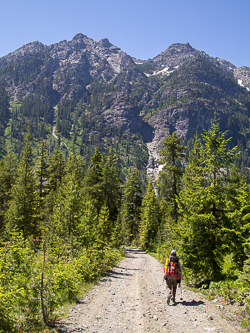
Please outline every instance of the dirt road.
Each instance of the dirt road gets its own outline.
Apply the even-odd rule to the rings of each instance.
[[[163,266],[154,258],[139,250],[131,249],[127,249],[128,256],[112,269],[108,276],[102,279],[100,283],[90,290],[71,311],[71,315],[59,323],[58,332],[92,332],[105,333],[109,332],[113,333],[128,332],[167,332],[171,333],[212,332],[242,332],[221,317],[221,311],[214,304],[203,299],[196,293],[183,289],[183,300],[180,300],[180,290],[178,287],[176,299],[177,303],[168,305],[166,303],[166,285],[163,281]]]

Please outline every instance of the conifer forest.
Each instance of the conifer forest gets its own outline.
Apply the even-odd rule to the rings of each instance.
[[[40,142],[38,155],[35,160],[32,151],[32,136],[28,127],[25,142],[19,161],[11,149],[1,161],[0,183],[1,187],[0,210],[1,243],[0,256],[0,285],[1,297],[0,302],[1,332],[11,332],[17,330],[25,332],[45,324],[49,325],[56,321],[63,306],[76,300],[86,288],[122,258],[122,246],[140,247],[144,251],[155,252],[163,262],[170,248],[176,248],[183,263],[186,283],[196,283],[203,286],[224,281],[228,290],[224,292],[231,302],[235,298],[243,300],[250,287],[249,277],[250,269],[249,235],[250,217],[250,197],[244,169],[235,167],[235,163],[238,153],[236,147],[228,150],[228,140],[218,127],[218,121],[215,114],[209,130],[204,132],[200,138],[197,134],[193,139],[192,147],[188,153],[175,132],[164,139],[160,150],[161,162],[164,166],[156,181],[151,175],[145,184],[135,166],[122,175],[119,169],[119,159],[116,153],[111,150],[107,155],[102,154],[96,149],[89,163],[85,165],[84,158],[72,153],[65,159],[58,144],[50,154],[45,141]]]
[[[186,44],[175,44],[152,60],[140,61],[129,56],[105,39],[97,42],[79,33],[72,41],[46,46],[38,42],[30,43],[0,60],[0,332],[53,332],[53,327],[65,313],[67,306],[75,302],[125,256],[124,247],[134,247],[151,254],[164,264],[172,249],[177,251],[183,270],[183,281],[187,287],[198,288],[206,295],[222,295],[228,303],[238,302],[245,310],[242,321],[246,327],[250,322],[250,196],[249,188],[250,144],[249,118],[250,102],[248,68],[237,69],[231,64],[218,58],[212,58]],[[160,173],[148,172],[150,163]]]

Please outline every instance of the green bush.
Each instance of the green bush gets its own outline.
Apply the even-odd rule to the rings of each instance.
[[[122,258],[118,250],[106,247],[101,251],[93,247],[87,250],[83,249],[73,257],[62,256],[60,259],[54,254],[57,252],[48,247],[45,252],[40,250],[36,253],[31,247],[28,241],[23,238],[22,233],[14,230],[11,235],[11,240],[0,248],[0,332],[11,332],[20,331],[24,332],[35,331],[45,326],[41,304],[41,280],[43,280],[43,288],[42,292],[46,324],[54,323],[61,314],[63,306],[76,301],[80,297],[86,283],[93,281],[106,272]],[[41,270],[44,264],[43,276]]]

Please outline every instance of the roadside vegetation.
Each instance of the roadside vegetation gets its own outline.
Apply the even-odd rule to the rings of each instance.
[[[157,258],[163,265],[172,248],[176,249],[183,266],[184,278],[187,285],[198,288],[210,297],[221,296],[229,303],[238,302],[242,307],[242,322],[245,327],[249,326],[250,320],[250,285],[249,281],[250,265],[250,236],[249,231],[250,223],[249,187],[247,183],[244,168],[237,168],[235,162],[238,154],[237,147],[228,150],[228,143],[230,139],[225,139],[226,133],[219,132],[219,125],[216,116],[211,123],[211,128],[200,137],[196,136],[193,141],[191,150],[185,158],[183,154],[185,148],[174,133],[163,140],[163,147],[160,151],[164,165],[163,169],[156,184],[161,214],[161,221],[157,238],[153,242],[154,246],[148,246],[141,242],[142,248],[149,251],[154,251]],[[142,218],[139,230],[147,229],[148,222]],[[149,234],[144,231],[145,236]]]
[[[236,168],[237,147],[228,150],[229,139],[219,129],[216,114],[211,123],[211,128],[200,137],[195,136],[188,154],[184,145],[174,132],[165,138],[160,153],[163,168],[157,180],[152,177],[145,184],[143,175],[136,167],[120,169],[121,163],[118,156],[111,150],[108,155],[101,154],[96,148],[90,161],[86,162],[82,157],[72,154],[65,160],[59,145],[51,151],[45,142],[41,142],[36,160],[32,151],[32,138],[29,128],[19,161],[11,149],[0,162],[0,296],[0,332],[43,332],[50,331],[66,310],[68,304],[76,302],[91,284],[104,274],[122,258],[124,245],[138,247],[148,252],[153,252],[163,264],[173,247],[178,253],[182,264],[186,284],[200,289],[209,297],[221,296],[229,303],[237,302],[242,306],[245,326],[249,325],[250,311],[250,247],[250,198],[244,168]]]

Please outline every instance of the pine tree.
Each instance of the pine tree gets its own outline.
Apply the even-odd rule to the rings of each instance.
[[[244,227],[242,228],[245,234],[245,239],[243,244],[246,257],[246,259],[244,262],[243,266],[243,270],[239,272],[238,278],[238,282],[243,285],[243,287],[247,289],[248,291],[250,288],[250,282],[249,278],[250,274],[250,208],[249,199],[246,205],[243,210],[244,214],[244,218],[243,219],[245,223]]]
[[[49,162],[48,171],[48,187],[50,191],[55,192],[57,190],[61,183],[62,179],[64,175],[65,162],[61,151],[59,146],[57,146],[52,155]]]
[[[98,216],[98,221],[95,232],[97,248],[100,248],[103,254],[104,247],[107,245],[111,237],[110,229],[109,212],[107,205],[104,204],[102,207],[100,212]]]
[[[184,187],[179,196],[178,203],[183,219],[178,228],[178,232],[176,235],[176,240],[180,239],[180,246],[182,249],[184,264],[194,273],[201,277],[212,278],[220,277],[223,257],[228,252],[227,237],[233,229],[232,219],[228,213],[228,201],[226,193],[226,184],[229,168],[235,159],[235,155],[236,149],[227,150],[227,144],[229,140],[225,139],[225,133],[219,132],[219,128],[218,121],[215,116],[211,123],[211,129],[208,131],[204,131],[203,139],[205,143],[201,144],[197,139],[189,155],[189,160],[185,172],[183,180]]]
[[[83,158],[80,156],[73,153],[74,154],[70,154],[70,155],[65,166],[65,174],[69,174],[73,175],[74,174],[75,181],[77,182],[79,186],[82,186],[82,184],[84,176],[84,165]]]
[[[121,217],[124,232],[124,236],[125,240],[128,244],[132,244],[132,242],[138,240],[139,228],[141,209],[141,204],[142,200],[140,183],[138,177],[138,170],[134,168],[130,172],[125,186],[125,190],[122,198]]]
[[[7,225],[6,228],[9,233],[15,226],[22,231],[25,238],[31,235],[37,236],[40,231],[40,227],[37,220],[35,218],[36,203],[35,196],[35,180],[33,172],[33,166],[34,166],[32,153],[31,144],[32,137],[29,128],[25,138],[25,145],[22,151],[21,158],[17,172],[16,180],[11,190],[11,198],[9,208],[6,214]]]
[[[68,173],[63,177],[62,181],[61,186],[56,193],[54,197],[55,201],[51,218],[50,227],[54,234],[56,234],[59,239],[64,240],[64,244],[68,250],[72,253],[73,249],[73,242],[75,238],[76,240],[81,232],[81,222],[83,199],[82,192],[77,181],[75,174]]]
[[[171,215],[176,224],[178,220],[178,212],[177,197],[179,193],[181,185],[182,167],[181,163],[184,157],[184,151],[185,147],[181,143],[175,131],[172,135],[169,135],[163,140],[162,144],[163,148],[159,150],[160,157],[161,155],[160,163],[164,165],[162,170],[159,175],[158,186],[167,204],[170,208],[170,217]]]
[[[61,185],[63,177],[65,173],[65,162],[61,151],[59,146],[57,146],[52,155],[49,162],[47,170],[47,182],[46,186],[48,190],[48,193],[46,197],[46,214],[50,215],[53,210],[53,207],[56,194]]]
[[[143,198],[142,203],[141,218],[139,231],[140,245],[143,250],[147,250],[151,251],[155,250],[155,248],[157,241],[160,223],[159,204],[151,181],[147,185],[147,190]]]
[[[84,191],[85,195],[90,197],[92,200],[96,209],[97,213],[98,214],[99,214],[102,206],[104,204],[102,187],[103,175],[102,156],[98,150],[97,147],[93,156],[90,162],[90,164],[86,172],[86,174],[84,178]]]
[[[115,225],[113,230],[112,239],[112,243],[111,243],[113,247],[118,248],[123,245],[124,239],[122,224],[120,215],[118,215],[117,218],[116,222],[115,220]]]
[[[5,214],[9,206],[9,202],[11,198],[11,189],[14,183],[18,165],[18,162],[16,157],[12,150],[0,161],[0,232],[4,230],[5,226]]]
[[[40,219],[41,223],[44,219],[45,207],[45,200],[48,193],[47,182],[48,178],[48,174],[47,167],[48,169],[47,156],[47,152],[45,144],[45,140],[40,143],[39,149],[38,162],[35,168],[36,185],[37,205],[37,217]]]
[[[101,188],[103,197],[103,200],[107,206],[109,211],[110,230],[109,233],[111,235],[114,228],[115,222],[117,218],[120,207],[121,201],[121,180],[118,175],[117,169],[116,168],[117,156],[111,152],[104,163],[102,170],[102,184]]]

